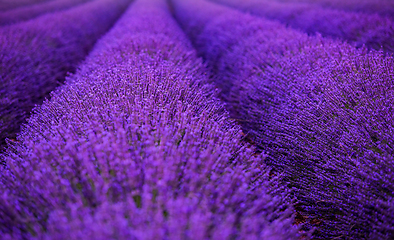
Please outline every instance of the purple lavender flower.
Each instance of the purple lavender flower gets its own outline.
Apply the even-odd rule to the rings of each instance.
[[[101,39],[77,72],[52,94],[52,98],[36,109],[18,137],[19,143],[11,144],[2,156],[6,163],[0,175],[0,231],[6,238],[47,239],[287,239],[297,239],[299,228],[292,225],[294,219],[290,205],[289,191],[280,185],[279,176],[270,176],[262,155],[253,156],[253,149],[243,142],[240,127],[230,120],[207,75],[207,70],[182,31],[173,19],[165,2],[160,0],[140,0],[132,4],[124,15],[106,36]]]
[[[278,0],[281,2],[304,2],[311,3],[317,6],[322,6],[328,8],[350,11],[368,13],[377,13],[383,16],[392,17],[394,16],[394,5],[393,1],[389,0],[345,0],[347,1],[339,0]]]
[[[347,41],[354,44],[358,47],[366,46],[370,48],[378,50],[382,48],[382,50],[393,53],[394,51],[394,43],[392,40],[394,37],[394,23],[392,19],[374,14],[354,13],[341,10],[325,9],[312,4],[294,3],[282,3],[263,0],[244,1],[238,0],[213,0],[216,2],[222,3],[250,13],[259,16],[279,21],[289,26],[300,30],[310,34],[320,33],[324,36]]]
[[[313,37],[285,27],[279,23],[257,18],[207,1],[189,1],[173,0],[174,14],[210,67],[211,72],[222,91],[221,96],[228,104],[231,116],[239,121],[248,137],[265,151],[269,152],[266,162],[280,172],[284,171],[289,187],[295,187],[294,195],[298,202],[296,206],[300,219],[316,229],[314,237],[322,239],[342,237],[348,239],[389,239],[393,237],[393,222],[392,207],[394,192],[392,185],[393,177],[393,107],[393,58],[376,51],[369,52],[363,48],[358,50],[347,44],[317,36]]]
[[[44,2],[53,1],[51,0],[20,0],[16,1],[12,0],[3,0],[0,4],[0,11],[5,11],[18,8],[21,7],[37,4]]]
[[[69,8],[74,7],[79,4],[84,3],[91,0],[54,0],[56,1],[42,2],[44,3],[35,4],[30,6],[26,6],[2,12],[0,12],[0,26],[9,25],[14,23],[28,20],[36,17],[43,14],[63,10]]]
[[[124,10],[129,1],[125,0],[114,1],[108,0],[100,0],[87,3],[63,12],[50,14],[29,21],[0,28],[0,123],[0,145],[4,145],[5,138],[14,138],[20,127],[35,105],[41,103],[50,92],[62,83],[68,72],[73,72],[77,66],[84,58],[93,46],[96,40],[109,29]]]

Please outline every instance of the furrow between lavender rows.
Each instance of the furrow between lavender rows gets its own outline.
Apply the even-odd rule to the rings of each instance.
[[[0,147],[4,145],[6,138],[15,138],[16,134],[34,106],[41,103],[56,87],[62,84],[67,73],[74,71],[80,62],[84,59],[99,37],[103,35],[114,23],[122,13],[130,0],[113,1],[109,0],[96,0],[62,12],[49,14],[29,21],[0,28]]]
[[[393,237],[394,188],[393,149],[394,124],[392,103],[394,99],[394,62],[392,57],[385,57],[383,53],[374,51],[369,52],[365,48],[357,49],[348,44],[316,36],[310,36],[288,28],[276,22],[255,17],[206,1],[189,1],[173,0],[174,15],[188,35],[198,51],[206,60],[217,85],[222,90],[221,97],[227,104],[231,116],[243,125],[244,132],[264,152],[268,152],[267,163],[279,171],[285,171],[287,186],[295,188],[296,208],[300,221],[305,221],[310,228],[317,227],[313,237],[323,239],[333,238],[360,239],[389,239]]]
[[[251,147],[243,143],[240,127],[231,121],[207,75],[207,70],[184,34],[172,17],[165,0],[136,0],[108,34],[98,42],[94,49],[76,73],[67,79],[66,83],[55,91],[50,99],[37,108],[15,143],[9,145],[8,150],[2,156],[6,164],[0,175],[0,233],[7,239],[83,239],[87,236],[92,239],[297,239],[299,229],[292,225],[293,217],[289,196],[289,191],[279,185],[279,178],[271,178],[262,155],[254,156]]]
[[[279,21],[284,24],[310,34],[314,34],[319,33],[326,37],[344,40],[355,45],[356,47],[360,47],[364,45],[375,50],[382,50],[390,53],[394,53],[394,24],[393,19],[387,17],[383,17],[376,14],[369,14],[348,12],[341,10],[327,9],[310,4],[304,3],[281,3],[273,1],[263,0],[264,1],[256,0],[249,1],[235,0],[214,0],[212,1],[227,5],[255,15]]]

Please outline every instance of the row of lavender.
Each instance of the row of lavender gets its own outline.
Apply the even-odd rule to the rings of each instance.
[[[2,0],[0,3],[0,11],[5,11],[15,9],[21,7],[29,6],[32,5],[45,2],[52,1],[54,0],[17,0],[19,1],[11,0]]]
[[[79,4],[84,3],[91,0],[52,0],[54,1],[44,2],[39,4],[35,4],[31,6],[27,5],[27,6],[17,8],[2,12],[0,12],[0,26],[10,25],[18,22],[25,21],[46,13],[54,12],[62,10],[73,7]]]
[[[364,45],[375,50],[382,50],[387,52],[394,53],[394,20],[388,17],[383,17],[376,14],[369,14],[348,12],[341,10],[326,9],[312,4],[300,3],[283,3],[266,0],[252,0],[248,1],[236,0],[213,0],[213,1],[231,6],[258,16],[280,21],[282,23],[310,34],[314,34],[319,33],[326,37],[336,38],[347,41],[356,45],[356,47],[360,47]]]
[[[311,227],[317,227],[314,237],[324,239],[333,238],[356,239],[392,239],[394,235],[394,148],[393,140],[394,132],[394,59],[379,52],[356,49],[350,45],[316,36],[310,36],[285,27],[278,23],[244,14],[210,2],[193,0],[173,0],[175,16],[193,41],[194,45],[210,66],[215,81],[222,91],[221,96],[228,104],[231,116],[239,121],[251,140],[261,146],[262,151],[268,151],[267,163],[279,171],[285,171],[285,182],[296,189],[294,195],[298,201],[297,210]]]
[[[264,165],[264,155],[253,156],[253,148],[243,143],[240,129],[229,117],[208,78],[207,71],[189,41],[173,19],[164,0],[139,0],[132,4],[124,15],[106,36],[101,39],[75,75],[69,77],[65,84],[52,94],[52,98],[36,109],[18,137],[19,142],[12,144],[2,156],[6,163],[0,174],[0,234],[5,239],[297,239],[299,230],[294,226],[288,190],[279,186],[279,179],[269,175],[269,169]]]
[[[103,35],[116,21],[130,1],[126,0],[121,0],[114,2],[110,0],[95,0],[65,11],[46,15],[29,21],[0,28],[0,137],[0,149],[6,138],[14,138],[35,104],[40,104],[49,93],[63,82],[67,72],[73,72],[80,62],[84,59],[99,37]]]
[[[394,16],[394,2],[391,0],[274,0],[280,2],[305,2],[314,4],[316,6],[321,6],[329,8],[338,9],[357,12],[372,13],[377,13],[381,15],[393,18]]]

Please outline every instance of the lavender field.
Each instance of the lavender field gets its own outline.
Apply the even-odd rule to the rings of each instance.
[[[0,240],[139,239],[246,239],[278,240],[293,239],[348,239],[393,240],[394,234],[394,3],[386,0],[49,0],[0,1]]]

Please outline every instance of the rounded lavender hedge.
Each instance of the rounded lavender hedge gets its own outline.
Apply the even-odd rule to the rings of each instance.
[[[266,1],[256,0],[251,1],[233,0],[212,0],[215,2],[221,3],[250,13],[254,15],[263,17],[279,21],[284,24],[310,34],[314,34],[319,33],[326,37],[343,40],[353,44],[357,47],[365,46],[372,49],[379,50],[381,49],[386,52],[394,53],[394,26],[393,19],[375,14],[371,14],[347,12],[342,10],[326,9],[312,4],[300,3],[283,3],[264,0]]]
[[[96,0],[62,12],[49,14],[29,21],[0,28],[0,85],[0,148],[4,145],[6,138],[15,138],[16,134],[34,106],[41,103],[49,94],[53,90],[63,82],[65,77],[69,72],[73,72],[81,61],[85,58],[97,40],[101,36],[110,28],[123,12],[130,1],[126,0],[113,1],[109,0]]]
[[[29,5],[6,11],[0,13],[0,26],[4,26],[31,19],[46,13],[49,13],[58,11],[73,7],[77,6],[76,5],[84,3],[91,0],[56,0],[54,1],[44,2],[39,4],[35,4],[30,6]]]
[[[380,15],[389,17],[393,18],[394,14],[394,5],[393,1],[389,0],[345,0],[347,1],[339,0],[277,0],[280,2],[303,2],[312,3],[316,6],[321,6],[327,8],[337,9],[355,12],[370,13],[377,13]]]
[[[22,7],[36,4],[40,4],[39,3],[52,1],[54,0],[21,0],[17,1],[11,0],[3,0],[0,4],[0,11],[5,11]]]
[[[18,143],[12,144],[2,156],[7,165],[1,170],[0,232],[5,238],[46,239],[287,239],[296,239],[301,235],[298,228],[293,225],[294,218],[288,189],[279,185],[279,177],[270,176],[262,155],[253,156],[253,148],[243,142],[240,127],[230,120],[207,75],[207,71],[186,37],[173,19],[165,2],[160,0],[139,1],[132,4],[125,14],[107,35],[98,42],[95,48],[76,74],[70,77],[65,84],[53,93],[52,98],[36,109],[18,138]]]
[[[356,49],[350,45],[318,36],[314,37],[289,29],[278,23],[258,18],[206,1],[183,1],[173,0],[174,15],[192,40],[199,53],[205,58],[228,106],[231,116],[243,125],[244,132],[264,152],[268,152],[267,163],[286,175],[285,179],[289,187],[295,187],[294,196],[297,200],[296,209],[301,221],[306,221],[310,228],[316,227],[314,238],[379,239],[389,239],[393,237],[393,206],[394,190],[391,184],[394,178],[392,137],[393,131],[393,59],[379,52]]]

